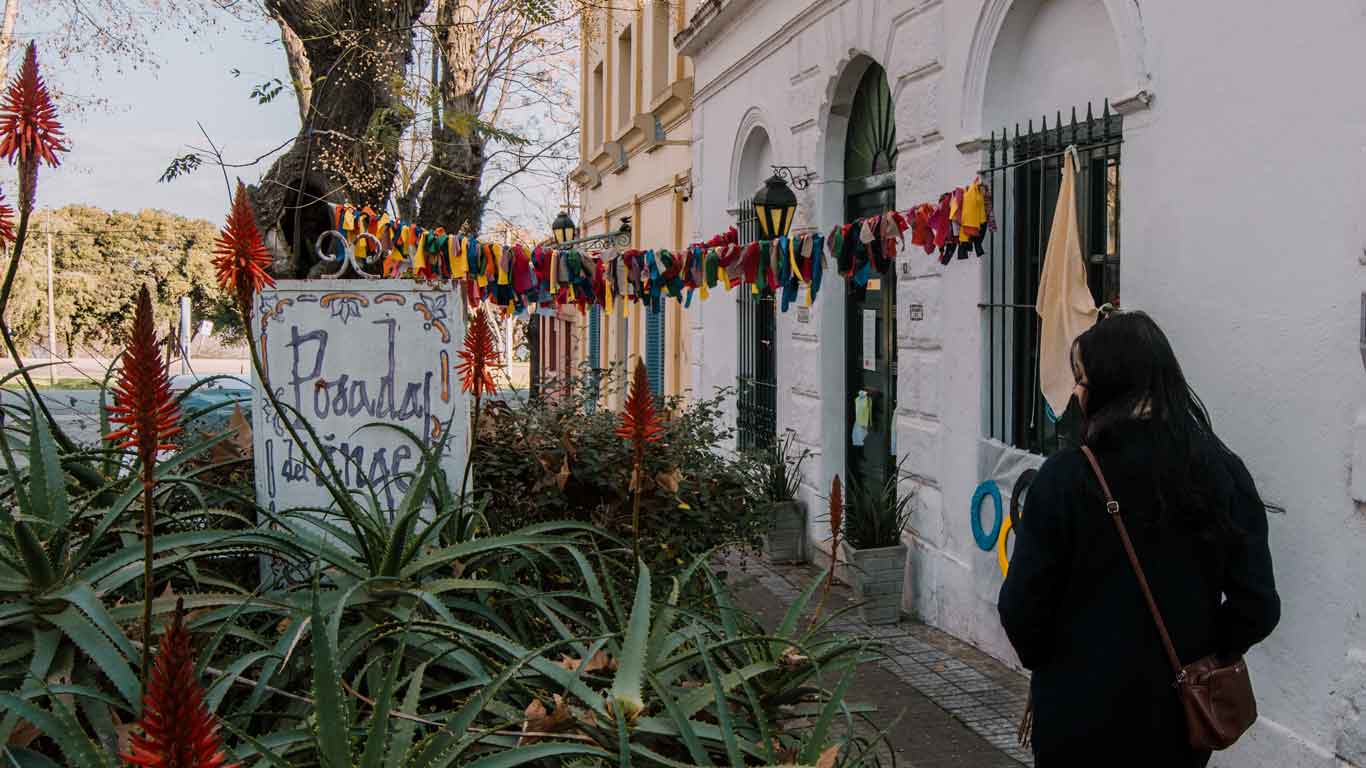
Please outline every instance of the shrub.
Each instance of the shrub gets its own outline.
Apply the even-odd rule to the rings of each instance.
[[[625,541],[631,537],[631,448],[616,433],[620,416],[600,407],[600,393],[611,391],[610,377],[583,376],[525,404],[493,410],[479,436],[474,470],[476,491],[487,501],[489,520],[495,531],[509,531],[548,520],[591,522]],[[665,402],[664,437],[646,450],[641,495],[641,556],[657,575],[669,574],[698,555],[722,545],[757,546],[766,524],[762,485],[754,457],[731,455],[718,449],[730,443],[733,431],[725,425],[724,391],[715,398],[690,400],[671,398]]]

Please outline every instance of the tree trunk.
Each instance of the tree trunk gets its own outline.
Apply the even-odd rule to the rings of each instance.
[[[444,226],[449,229],[458,230],[467,225],[472,231],[479,232],[485,203],[481,193],[481,184],[485,163],[485,138],[472,127],[467,131],[451,126],[448,119],[434,135],[431,165],[435,167],[422,189],[417,221],[425,227]],[[443,97],[442,101],[449,108],[464,110],[461,114],[473,114],[472,100],[467,93],[464,97]]]
[[[308,104],[298,140],[275,161],[258,186],[249,190],[259,225],[276,261],[273,270],[277,277],[306,277],[315,264],[314,243],[319,234],[332,228],[330,204],[346,202],[382,209],[390,193],[397,168],[399,140],[413,113],[403,103],[399,90],[413,51],[413,25],[425,7],[425,0],[268,0],[267,9],[282,25],[282,39],[298,39],[304,58],[296,64],[291,50],[291,74],[303,63],[311,74]]]
[[[312,75],[311,68],[303,42],[294,31],[292,27],[277,17],[277,22],[281,30],[281,42],[286,54],[289,69],[298,104],[301,123],[307,121],[312,93]],[[8,0],[13,3],[18,0]]]
[[[480,227],[485,202],[481,194],[481,181],[486,162],[485,137],[478,129],[478,119],[482,111],[479,95],[476,48],[478,38],[477,13],[473,0],[437,0],[437,44],[441,52],[442,62],[440,121],[434,122],[431,165],[422,186],[417,220],[425,227],[443,226],[456,231],[467,225],[476,233]]]

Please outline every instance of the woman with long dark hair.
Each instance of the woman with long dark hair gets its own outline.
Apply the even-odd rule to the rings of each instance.
[[[1278,622],[1280,609],[1268,546],[1267,510],[1246,467],[1214,433],[1207,412],[1188,384],[1165,335],[1153,320],[1141,312],[1112,313],[1078,338],[1073,348],[1076,404],[1083,414],[1082,439],[1099,459],[1182,665],[1212,654],[1231,660],[1268,636]],[[1032,671],[1033,747],[1039,768],[1063,765],[1148,766],[1175,768],[1206,765],[1211,753],[1190,748],[1172,669],[1096,479],[1081,450],[1063,450],[1046,460],[1029,489],[998,606],[1002,624],[1023,665]]]

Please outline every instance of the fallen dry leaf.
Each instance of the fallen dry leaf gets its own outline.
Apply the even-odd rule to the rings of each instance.
[[[793,669],[804,665],[810,662],[809,657],[803,655],[794,647],[788,647],[783,653],[780,659],[780,664],[787,669]]]
[[[40,735],[40,731],[34,726],[24,720],[20,719],[12,731],[8,741],[8,745],[18,748],[25,748],[29,746],[31,742]]]
[[[521,730],[524,735],[519,740],[518,745],[523,746],[534,743],[541,738],[540,734],[552,734],[565,730],[573,725],[574,719],[569,708],[565,703],[561,695],[557,694],[553,696],[554,710],[548,713],[544,705],[539,699],[533,700],[524,712],[525,718]]]
[[[585,665],[581,659],[562,654],[560,665],[568,671],[578,671],[581,665],[585,674],[600,671],[615,671],[618,665],[616,660],[608,655],[602,650],[598,650]]]
[[[832,768],[836,765],[841,748],[841,745],[834,745],[824,750],[816,762],[816,768]]]
[[[246,417],[239,404],[234,406],[234,410],[228,421],[228,428],[236,431],[230,442],[236,446],[243,456],[249,456],[252,450],[253,436],[250,422]]]
[[[567,484],[570,478],[569,460],[567,456],[564,460],[560,470],[556,477],[556,483],[560,490],[563,490]]]
[[[679,489],[683,476],[680,468],[675,468],[672,472],[666,473],[660,473],[656,475],[656,483],[662,488],[670,493],[677,493]]]

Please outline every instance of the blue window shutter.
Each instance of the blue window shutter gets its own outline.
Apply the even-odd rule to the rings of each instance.
[[[590,311],[589,322],[588,360],[590,368],[596,369],[600,368],[601,324],[601,308],[595,304]]]
[[[588,404],[588,413],[596,412],[597,398],[599,394],[601,350],[601,308],[595,304],[590,310],[589,319],[588,363],[589,367],[590,389],[593,398]]]
[[[663,396],[664,378],[664,339],[665,333],[663,312],[662,308],[648,308],[646,314],[646,364],[650,389],[653,394],[658,398]]]

